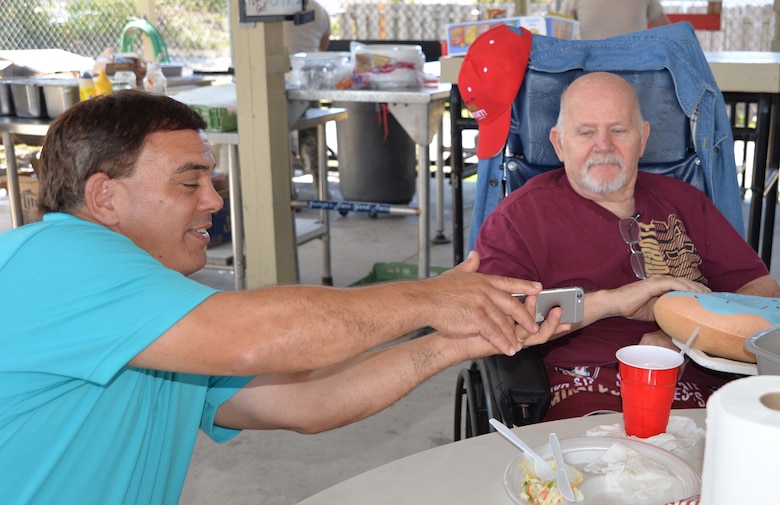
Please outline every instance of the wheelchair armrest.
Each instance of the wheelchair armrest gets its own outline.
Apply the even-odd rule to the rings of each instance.
[[[514,356],[497,355],[489,357],[484,360],[491,381],[495,399],[505,424],[512,426],[520,426],[540,422],[546,413],[550,405],[551,397],[549,382],[545,367],[539,352],[534,346],[522,350]]]

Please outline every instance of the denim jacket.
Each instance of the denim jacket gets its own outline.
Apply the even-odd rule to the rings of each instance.
[[[705,173],[705,192],[741,235],[745,235],[741,198],[738,184],[732,132],[724,100],[690,23],[676,23],[669,25],[601,40],[566,40],[534,34],[528,69],[554,73],[579,68],[587,72],[632,70],[637,71],[667,69],[672,75],[678,100],[690,123],[696,150]],[[474,210],[470,224],[467,251],[473,249],[480,226],[502,197],[503,152],[492,158],[479,160]]]

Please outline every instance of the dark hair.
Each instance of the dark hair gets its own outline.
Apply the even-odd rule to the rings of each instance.
[[[139,153],[148,135],[161,130],[202,130],[206,128],[205,120],[191,107],[170,97],[134,90],[125,90],[91,99],[73,105],[53,121],[43,142],[39,175],[39,209],[43,212],[75,212],[84,202],[84,191],[86,182],[93,174],[103,172],[111,178],[126,177],[132,175]]]

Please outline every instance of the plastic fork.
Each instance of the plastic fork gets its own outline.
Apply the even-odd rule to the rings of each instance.
[[[556,473],[546,460],[537,453],[502,423],[492,417],[489,422],[498,432],[532,459],[534,464],[534,469],[538,477],[545,481],[552,481],[556,479]]]
[[[556,434],[551,432],[549,435],[549,442],[550,446],[556,466],[556,484],[563,497],[570,502],[576,502],[576,498],[569,479],[560,444]]]
[[[691,347],[692,343],[696,338],[700,330],[700,326],[697,326],[683,346],[680,350],[680,355],[684,357]]]

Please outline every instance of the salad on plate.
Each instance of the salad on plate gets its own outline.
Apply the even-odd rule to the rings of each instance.
[[[533,463],[526,459],[522,459],[518,463],[523,472],[524,476],[521,492],[521,497],[533,505],[557,505],[566,502],[557,485],[555,480],[545,481],[537,476],[533,467]],[[578,502],[584,500],[584,496],[578,486],[583,480],[583,474],[575,467],[571,467],[576,473],[576,478],[570,478],[570,482]],[[557,469],[554,461],[548,461],[555,471]]]

